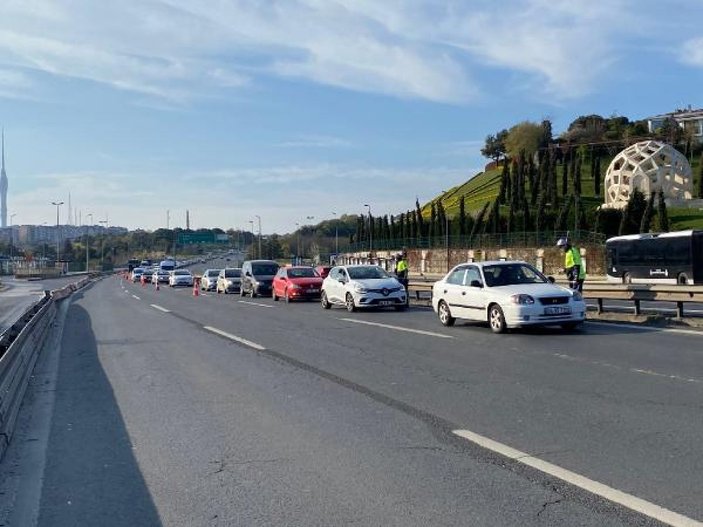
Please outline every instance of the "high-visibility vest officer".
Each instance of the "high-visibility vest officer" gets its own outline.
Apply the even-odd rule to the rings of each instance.
[[[562,238],[557,241],[557,246],[563,248],[565,257],[564,271],[570,283],[571,288],[580,292],[583,292],[583,286],[586,276],[585,268],[584,268],[580,252],[577,248],[572,246],[567,238]]]

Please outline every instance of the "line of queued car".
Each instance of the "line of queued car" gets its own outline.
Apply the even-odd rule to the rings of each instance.
[[[486,322],[494,333],[503,333],[510,328],[557,325],[566,330],[573,330],[585,321],[586,306],[581,293],[554,283],[554,278],[546,276],[529,263],[518,261],[487,261],[458,264],[432,286],[432,307],[442,325],[451,327],[458,320]],[[218,293],[238,293],[242,297],[270,296],[274,301],[319,300],[323,308],[342,307],[351,312],[367,308],[393,308],[400,312],[408,307],[408,295],[405,288],[396,277],[377,265],[341,265],[333,267],[283,266],[272,260],[248,260],[239,268],[209,269],[203,273],[200,285],[203,290],[214,290]],[[170,279],[175,279],[175,285],[192,285],[192,275],[186,270],[171,271]]]

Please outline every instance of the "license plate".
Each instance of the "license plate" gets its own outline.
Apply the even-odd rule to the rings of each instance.
[[[381,300],[380,302],[379,300],[379,305],[382,306],[388,306],[394,304],[394,302],[390,300]]]
[[[571,313],[571,308],[569,307],[546,307],[545,310],[545,314],[548,315],[567,314]]]
[[[320,290],[316,288],[312,288],[307,290],[309,291],[307,292],[314,293],[318,293]]]

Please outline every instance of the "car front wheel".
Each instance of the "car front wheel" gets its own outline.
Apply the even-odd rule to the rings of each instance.
[[[449,307],[446,302],[443,300],[439,302],[438,309],[438,315],[441,323],[445,326],[453,326],[456,320],[451,314]]]
[[[323,309],[330,309],[331,305],[328,299],[325,291],[324,290],[321,294],[321,305]]]
[[[499,305],[493,304],[489,310],[489,322],[491,329],[494,333],[504,333],[506,330],[506,325],[504,313]]]
[[[356,311],[356,308],[353,297],[349,292],[346,296],[345,303],[348,312],[352,312]]]
[[[274,288],[272,288],[272,298],[274,301],[278,301],[279,299],[279,297],[277,296]]]

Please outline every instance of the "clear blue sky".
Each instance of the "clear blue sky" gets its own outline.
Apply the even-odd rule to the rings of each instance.
[[[473,176],[485,163],[479,152],[486,135],[525,120],[551,119],[558,134],[579,114],[624,115],[634,120],[685,106],[703,107],[703,2],[635,0],[499,0],[240,0],[121,0],[117,3],[91,0],[1,0],[0,5],[0,123],[6,131],[9,208],[16,224],[55,222],[52,200],[67,200],[70,190],[75,208],[116,225],[152,229],[165,226],[167,209],[171,210],[171,226],[185,226],[185,209],[190,209],[192,227],[246,227],[259,214],[264,233],[293,231],[296,223],[310,223],[341,213],[361,213],[369,203],[374,213],[397,213]]]

